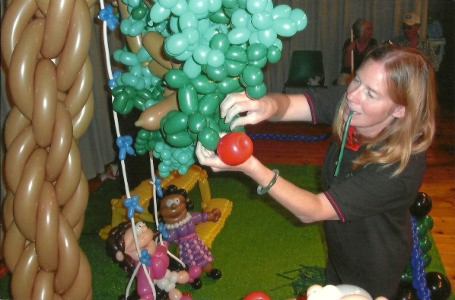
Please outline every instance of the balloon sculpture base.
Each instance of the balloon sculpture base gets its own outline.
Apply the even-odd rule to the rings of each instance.
[[[216,222],[207,222],[198,224],[196,230],[199,236],[208,247],[211,247],[212,243],[223,227],[232,210],[233,202],[223,198],[212,198],[207,172],[198,166],[193,165],[185,175],[180,175],[176,171],[162,181],[162,186],[166,187],[172,184],[191,192],[197,182],[201,195],[201,207],[202,211],[210,211],[215,208],[221,209],[221,218]],[[145,208],[144,212],[136,215],[135,222],[142,221],[149,223],[154,223],[153,216],[147,209],[153,196],[153,187],[149,180],[143,180],[131,193],[132,196],[138,196],[140,200],[140,205]],[[102,239],[107,239],[110,230],[119,224],[128,220],[127,215],[127,211],[122,203],[126,198],[124,195],[121,199],[117,198],[111,200],[112,216],[111,224],[106,226],[100,230],[99,234]]]

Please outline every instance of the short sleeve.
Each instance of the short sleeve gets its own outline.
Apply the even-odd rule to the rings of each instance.
[[[352,175],[338,182],[334,182],[327,191],[324,192],[335,209],[341,221],[357,219],[379,214],[389,211],[409,207],[414,199],[422,182],[425,170],[426,162],[424,153],[412,157],[408,165],[402,173],[396,176],[391,176],[396,166],[385,167],[378,165],[369,165],[356,172]]]
[[[310,108],[312,116],[312,124],[331,124],[334,118],[340,102],[346,90],[346,86],[331,86],[327,88],[315,88],[307,89],[304,93],[308,101]]]

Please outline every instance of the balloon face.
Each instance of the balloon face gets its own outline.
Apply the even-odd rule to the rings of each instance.
[[[251,140],[245,133],[239,132],[234,132],[226,135],[221,138],[217,148],[218,155],[223,162],[229,165],[235,166],[240,164],[244,162],[252,155],[253,151],[253,144]]]

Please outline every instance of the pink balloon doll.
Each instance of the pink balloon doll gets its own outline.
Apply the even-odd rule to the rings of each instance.
[[[189,269],[190,278],[193,288],[199,289],[202,285],[199,277],[203,270],[210,278],[219,279],[222,275],[221,271],[213,267],[213,257],[211,252],[196,233],[196,225],[208,221],[217,222],[221,215],[220,209],[214,209],[207,213],[190,213],[188,210],[192,205],[187,193],[184,189],[178,189],[175,185],[170,185],[164,192],[163,196],[158,203],[160,216],[164,222],[164,226],[160,226],[164,239],[179,246],[179,256]]]
[[[134,230],[137,236],[138,245],[140,250],[139,256],[135,243],[133,233],[133,229],[130,222],[125,222],[112,229],[107,241],[107,250],[114,260],[119,263],[122,268],[131,274],[141,261],[146,268],[141,265],[137,273],[137,293],[140,299],[149,300],[154,300],[152,287],[147,277],[146,272],[155,285],[156,299],[186,300],[191,299],[191,296],[182,294],[179,290],[175,288],[176,283],[183,284],[189,282],[189,274],[185,271],[174,272],[169,270],[169,257],[167,253],[167,246],[158,244],[153,240],[155,236],[152,230],[147,227],[145,223],[141,222],[136,223]]]

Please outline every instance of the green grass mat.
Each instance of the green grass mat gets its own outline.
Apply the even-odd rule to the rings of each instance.
[[[259,197],[256,193],[256,185],[245,177],[234,173],[223,173],[219,174],[210,174],[209,179],[213,198],[229,198],[233,203],[233,210],[223,229],[214,241],[212,251],[215,258],[215,266],[223,272],[223,276],[218,282],[203,276],[203,286],[200,290],[182,289],[191,291],[195,300],[209,299],[236,300],[255,290],[265,291],[274,299],[288,299],[294,296],[293,282],[296,281],[302,266],[321,268],[325,265],[325,246],[323,242],[322,231],[319,224],[307,225],[301,224],[298,220],[267,196]],[[98,237],[98,231],[111,221],[110,200],[124,194],[122,181],[106,181],[97,192],[91,194],[86,215],[86,223],[80,240],[81,246],[88,257],[91,264],[93,276],[93,299],[116,299],[124,293],[129,277],[105,253],[104,242]],[[274,167],[279,169],[282,176],[301,186],[315,192],[319,190],[319,168],[314,166],[296,167],[279,165]],[[430,254],[433,263],[426,270],[445,273],[436,247],[432,247]],[[0,299],[8,298],[9,294],[7,290],[9,278],[0,280]],[[201,203],[197,186],[189,194],[195,203]]]

